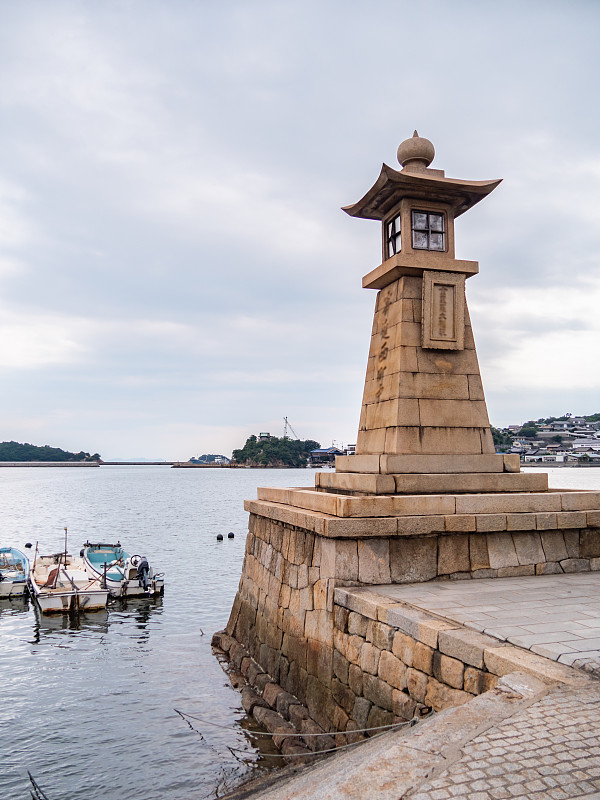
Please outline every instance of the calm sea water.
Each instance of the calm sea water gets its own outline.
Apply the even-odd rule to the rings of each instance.
[[[63,527],[68,525],[70,549],[77,552],[84,540],[120,540],[129,550],[147,554],[152,564],[166,572],[166,595],[158,600],[129,600],[126,606],[114,603],[107,612],[88,613],[75,624],[66,617],[41,617],[28,602],[0,602],[0,800],[29,799],[27,770],[31,771],[51,800],[121,800],[191,800],[216,797],[277,762],[257,750],[265,742],[256,738],[241,707],[239,693],[233,690],[210,649],[211,634],[225,625],[240,576],[247,524],[242,500],[256,496],[256,486],[313,486],[314,474],[311,470],[174,470],[164,467],[103,467],[99,469],[0,468],[0,544],[21,546],[27,541],[38,542],[43,553],[63,549]],[[600,469],[549,469],[551,487],[600,489]],[[176,708],[203,720],[190,720],[192,728],[175,712]],[[216,542],[217,532],[225,535],[224,542]]]
[[[121,541],[129,551],[142,553],[167,576],[165,595],[157,600],[129,600],[126,607],[114,603],[107,612],[88,613],[75,625],[66,616],[40,616],[33,605],[16,601],[0,603],[0,800],[29,799],[27,769],[32,773],[51,800],[121,800],[176,800],[215,797],[275,762],[259,756],[236,690],[232,688],[210,649],[211,633],[225,626],[240,576],[247,528],[243,499],[256,497],[256,486],[314,485],[313,470],[179,470],[166,467],[123,467],[91,469],[0,468],[0,544],[22,546],[26,541],[39,542],[41,552],[55,552],[63,549],[64,526],[68,526],[70,550],[78,552],[84,540]],[[221,729],[198,721],[191,721],[198,734],[175,712],[175,708],[225,726]],[[225,534],[224,542],[216,542],[217,532]]]

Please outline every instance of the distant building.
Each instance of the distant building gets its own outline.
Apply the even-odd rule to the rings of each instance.
[[[260,432],[258,438],[260,441],[265,440],[267,440],[271,438],[271,434],[268,432]]]
[[[344,452],[340,449],[336,447],[330,447],[328,448],[320,448],[312,450],[309,455],[309,465],[313,466],[324,465],[334,465],[336,456],[344,455]]]

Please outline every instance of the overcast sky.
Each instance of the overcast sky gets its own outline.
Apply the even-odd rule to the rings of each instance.
[[[0,1],[0,438],[100,452],[105,459],[138,457],[180,459],[205,452],[229,454],[253,432],[281,433],[286,415],[300,437],[347,444],[356,438],[375,293],[361,288],[361,277],[380,263],[380,223],[350,218],[339,209],[362,198],[385,162],[396,168],[397,145],[416,129],[436,145],[435,166],[453,178],[504,179],[497,191],[456,222],[457,257],[480,261],[480,274],[468,280],[467,291],[491,421],[499,426],[541,416],[600,411],[600,155],[599,66],[600,2],[491,2],[370,0],[86,0]]]

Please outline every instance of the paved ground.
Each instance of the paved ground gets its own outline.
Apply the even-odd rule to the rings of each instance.
[[[426,584],[372,586],[372,591],[429,611],[564,664],[585,669],[600,676],[600,572],[464,581],[431,582]]]
[[[570,666],[583,667],[585,671],[573,670],[571,682],[548,685],[534,676],[516,672],[501,678],[497,688],[475,698],[461,707],[444,710],[410,729],[382,735],[303,769],[282,774],[261,787],[249,786],[232,795],[232,800],[365,800],[513,800],[600,800],[600,680],[600,645],[600,573],[579,574],[370,587],[370,591],[413,605]]]
[[[526,800],[585,798],[600,800],[600,686],[594,685],[576,690],[564,687],[552,691],[538,702],[512,716],[464,745],[458,758],[435,779],[427,781],[403,796],[412,800],[452,800],[457,797],[472,800]]]
[[[266,784],[249,786],[228,796],[229,800],[455,800],[572,800],[600,800],[600,684],[597,679],[580,675],[572,686],[561,684],[550,687],[531,675],[513,673],[501,679],[497,687],[459,707],[445,710],[407,730],[382,735],[320,761],[311,767],[271,776]]]

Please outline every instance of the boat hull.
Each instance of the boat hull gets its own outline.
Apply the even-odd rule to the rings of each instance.
[[[8,579],[0,581],[0,599],[9,599],[9,598],[22,596],[27,593],[27,582],[23,580],[15,581]]]
[[[103,590],[90,592],[80,591],[76,593],[73,591],[57,592],[51,593],[40,589],[37,592],[33,590],[33,597],[43,614],[58,613],[76,613],[82,611],[88,611],[104,609],[107,603],[107,592]]]
[[[164,579],[150,579],[147,590],[144,587],[142,581],[134,579],[127,581],[124,580],[119,582],[108,580],[106,581],[107,589],[111,597],[115,598],[134,597],[140,596],[159,595],[164,593]]]
[[[97,577],[89,573],[82,559],[78,559],[68,556],[65,565],[63,554],[59,556],[38,556],[29,577],[31,593],[42,614],[63,613],[74,613],[104,609],[107,603],[108,591],[99,585]]]

